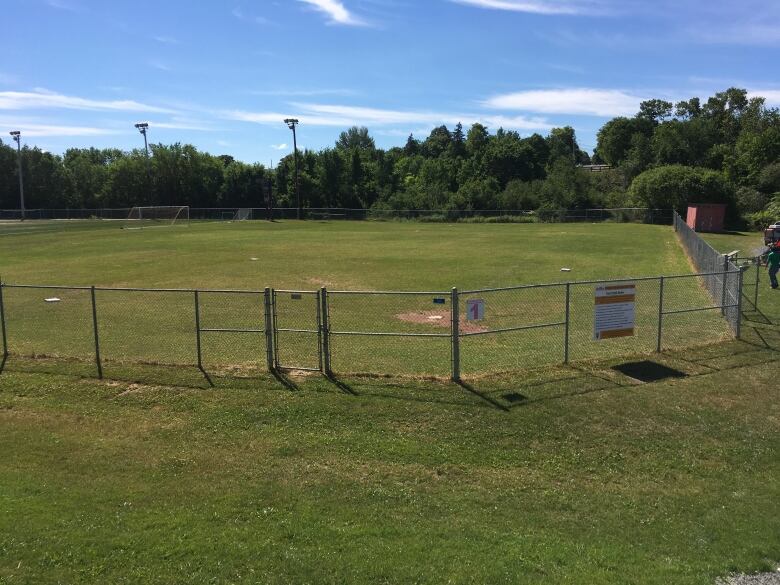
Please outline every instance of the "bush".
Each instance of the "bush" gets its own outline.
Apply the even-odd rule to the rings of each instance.
[[[634,179],[629,190],[633,200],[640,206],[656,209],[673,209],[684,215],[688,205],[694,203],[724,203],[728,205],[727,216],[732,222],[738,217],[733,188],[721,173],[713,170],[677,165],[670,165],[653,168],[642,173]]]

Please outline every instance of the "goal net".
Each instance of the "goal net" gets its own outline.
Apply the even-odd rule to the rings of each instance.
[[[234,221],[243,221],[252,219],[252,208],[239,208],[233,218]]]
[[[126,229],[139,229],[147,227],[160,227],[176,225],[189,225],[189,212],[190,208],[187,206],[142,206],[132,208],[122,227]]]

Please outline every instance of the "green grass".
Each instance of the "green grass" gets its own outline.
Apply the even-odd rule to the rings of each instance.
[[[323,286],[336,290],[449,290],[453,285],[464,289],[521,284],[689,272],[669,227],[631,224],[526,224],[522,225],[434,224],[391,222],[287,222],[193,223],[188,227],[122,230],[114,222],[48,222],[24,224],[0,224],[0,273],[6,282],[49,284],[146,287],[263,289],[266,285],[281,289],[313,290]],[[574,269],[572,273],[560,273],[562,266]]]
[[[425,294],[416,296],[330,295],[333,368],[340,373],[412,374],[445,376],[450,372],[449,291],[453,285],[466,289],[537,283],[689,273],[689,266],[670,227],[629,224],[557,224],[503,225],[293,221],[289,222],[201,223],[164,229],[120,230],[115,224],[98,222],[3,224],[0,240],[0,272],[6,282],[19,283],[183,288],[260,289],[267,285],[293,289],[441,291],[443,295]],[[126,361],[178,364],[196,363],[193,293],[98,291],[96,296],[102,357],[108,370]],[[14,354],[92,359],[94,345],[89,291],[57,291],[5,288],[9,343]],[[533,365],[556,364],[564,359],[564,327],[559,325],[550,328],[462,339],[463,375],[504,372]],[[651,281],[638,284],[637,329],[634,338],[604,342],[592,342],[593,284],[571,287],[571,360],[582,360],[654,351],[657,339],[659,283]],[[561,323],[566,319],[564,286],[466,294],[461,297],[460,314],[465,315],[468,298],[485,299],[488,313],[481,327],[495,329]],[[203,293],[199,299],[203,328],[263,329],[263,301],[260,294]],[[227,367],[261,370],[265,367],[265,340],[262,334],[203,334],[203,358],[209,369]],[[664,348],[709,343],[729,337],[731,333],[717,311],[666,319]],[[307,294],[299,301],[280,291],[275,305],[280,329],[317,330],[316,296]],[[278,348],[281,365],[317,368],[317,334],[279,332]],[[712,304],[695,279],[666,281],[665,308],[669,310],[708,306]],[[339,332],[440,334],[443,338],[413,338],[341,336]],[[408,322],[402,316],[429,312],[444,308],[440,321]],[[63,301],[48,305],[42,299],[56,294]],[[445,297],[446,305],[433,305],[433,297]]]
[[[709,584],[730,570],[769,570],[780,553],[780,522],[777,516],[780,428],[775,375],[780,337],[775,333],[764,346],[758,337],[699,350],[660,356],[656,360],[689,376],[645,385],[612,369],[609,363],[484,379],[467,389],[443,383],[344,378],[338,386],[317,377],[288,379],[289,388],[264,375],[252,380],[217,378],[214,390],[194,378],[190,387],[96,381],[67,375],[18,371],[18,361],[0,377],[0,575],[2,583],[583,583]]]
[[[89,292],[63,290],[61,304],[44,304],[42,290],[4,289],[12,354],[0,379],[0,583],[652,583],[708,584],[729,571],[769,570],[780,558],[779,484],[780,410],[775,394],[780,334],[773,326],[746,322],[743,340],[711,344],[726,333],[717,311],[667,318],[665,348],[701,342],[704,347],[664,352],[651,358],[681,376],[647,384],[618,371],[622,356],[653,351],[657,323],[657,283],[639,285],[636,338],[600,344],[591,341],[592,285],[572,286],[572,367],[562,367],[561,328],[462,339],[464,372],[483,373],[462,386],[431,380],[343,375],[333,382],[317,376],[273,377],[262,371],[265,348],[261,335],[204,335],[204,355],[215,385],[210,388],[195,368],[142,363],[194,364],[194,305],[191,293],[98,293],[101,342],[108,380],[94,380]],[[221,225],[125,232],[109,224],[0,224],[0,273],[6,281],[72,285],[247,288],[443,289],[690,272],[671,228],[630,225],[518,225],[282,222]],[[392,340],[333,336],[334,367],[338,372],[371,371],[447,374],[449,339]],[[391,326],[401,331],[439,332],[447,329],[399,321],[397,313],[432,309],[430,294],[417,299],[332,296],[331,321],[336,331]],[[561,288],[485,293],[491,326],[554,321],[561,316]],[[248,328],[262,322],[259,296],[204,293],[201,298],[202,326]],[[667,310],[710,302],[695,279],[665,282]],[[314,304],[279,293],[279,316],[288,327],[312,325]],[[285,360],[315,360],[316,337],[290,334],[280,348]],[[651,364],[643,364],[635,376],[654,372]]]

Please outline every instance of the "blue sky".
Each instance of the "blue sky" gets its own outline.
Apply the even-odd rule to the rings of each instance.
[[[0,129],[5,143],[8,130],[21,129],[24,142],[58,153],[72,146],[136,148],[143,144],[132,124],[148,120],[151,142],[188,142],[206,151],[269,165],[291,151],[291,134],[282,121],[287,116],[300,118],[299,147],[318,149],[334,144],[339,132],[352,125],[366,125],[380,147],[402,145],[410,132],[423,139],[434,125],[481,122],[494,131],[500,126],[527,134],[569,124],[575,128],[582,147],[591,150],[600,125],[615,115],[633,115],[642,99],[658,97],[672,101],[711,94],[735,84],[780,106],[780,3],[775,0],[242,0],[134,0],[0,0],[6,40],[0,61]]]

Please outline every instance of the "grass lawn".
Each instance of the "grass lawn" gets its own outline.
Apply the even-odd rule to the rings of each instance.
[[[17,283],[152,287],[200,287],[259,290],[268,285],[294,289],[440,291],[446,294],[412,296],[330,295],[333,367],[338,373],[384,373],[446,376],[450,372],[449,291],[454,284],[463,289],[565,281],[690,273],[690,268],[670,227],[632,224],[428,224],[412,222],[292,222],[194,223],[190,226],[126,231],[111,222],[40,222],[0,224],[0,272],[6,282]],[[170,293],[97,291],[101,354],[109,371],[116,362],[136,361],[193,365],[196,359],[193,293]],[[9,342],[13,353],[91,359],[94,350],[90,292],[6,288],[5,297]],[[654,351],[657,340],[659,284],[655,281],[638,283],[636,336],[604,343],[592,341],[593,284],[571,287],[570,358],[580,360]],[[504,372],[535,365],[560,363],[564,356],[564,326],[463,339],[463,375]],[[481,297],[488,308],[480,328],[490,330],[561,323],[566,319],[565,286],[463,295],[459,306],[465,327],[466,301]],[[279,293],[276,304],[278,327],[298,331],[278,333],[280,364],[313,368],[319,365],[316,334],[299,332],[317,329],[316,296]],[[263,296],[204,293],[200,297],[201,327],[263,330]],[[210,369],[224,367],[262,370],[265,366],[265,340],[262,334],[206,334],[202,340],[204,362]],[[667,318],[664,347],[713,342],[731,335],[718,311]],[[669,310],[708,306],[712,304],[695,279],[667,281],[664,307]],[[436,334],[444,336],[414,338],[345,336],[345,332]],[[62,298],[59,304],[44,303],[48,296]],[[442,306],[432,303],[437,296],[445,301]]]
[[[344,377],[337,385],[316,377],[287,379],[287,387],[264,375],[252,380],[217,379],[217,388],[133,384],[17,370],[15,364],[0,377],[0,583],[583,583],[713,584],[715,577],[731,571],[772,570],[780,554],[779,486],[780,406],[775,397],[779,334],[764,337],[655,358],[682,377],[644,384],[604,364],[484,379],[467,388],[441,383]]]
[[[561,366],[560,330],[463,339],[463,360],[475,372],[515,372],[477,376],[462,385],[429,380],[342,375],[331,381],[317,376],[279,377],[241,367],[265,354],[262,336],[205,337],[207,363],[214,362],[213,389],[195,369],[137,362],[194,363],[192,293],[99,293],[100,331],[108,380],[96,380],[89,358],[92,326],[88,293],[62,291],[60,304],[43,304],[40,291],[4,289],[12,355],[0,380],[0,583],[643,583],[709,584],[730,571],[772,570],[780,557],[779,485],[780,405],[775,397],[780,332],[770,325],[747,322],[743,340],[665,352],[631,365],[616,356],[650,351],[657,317],[656,288],[640,286],[635,341],[593,346],[590,338],[593,287],[572,288],[573,367]],[[189,227],[125,232],[109,223],[0,224],[0,273],[8,282],[231,288],[449,289],[565,280],[691,272],[670,228],[632,225],[451,225],[404,223],[297,223],[194,224]],[[418,372],[448,364],[448,339],[387,345],[334,335],[334,368],[341,373],[370,364]],[[558,314],[561,300],[538,288],[486,298],[496,323],[547,320]],[[206,296],[201,300],[204,326],[256,326],[261,307],[256,296]],[[370,297],[333,297],[332,313],[338,328],[377,326],[408,305],[370,304]],[[716,339],[724,324],[717,313],[683,313],[664,330],[665,347]],[[690,288],[667,281],[667,309],[708,301],[692,279]],[[288,324],[308,323],[285,297]],[[395,326],[411,332],[423,325],[395,320]]]
[[[145,287],[259,289],[265,288],[314,290],[324,285],[333,290],[449,290],[454,286],[464,289],[559,281],[686,273],[690,271],[669,227],[632,224],[429,224],[413,222],[250,222],[230,223],[193,223],[189,226],[138,230],[119,230],[120,222],[31,222],[27,224],[0,224],[0,273],[4,281],[17,283]],[[574,269],[571,273],[560,273],[562,266]]]

